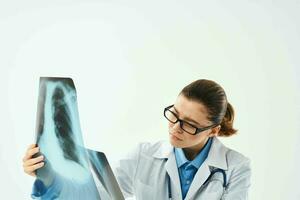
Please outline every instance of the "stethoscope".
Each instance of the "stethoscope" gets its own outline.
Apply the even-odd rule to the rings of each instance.
[[[222,173],[223,179],[223,188],[224,192],[227,186],[227,177],[225,171],[223,169],[215,168],[217,169],[213,169],[210,174],[209,176],[203,184],[204,185],[209,181],[214,174],[218,172]],[[170,178],[169,174],[167,172],[168,182],[168,191],[169,199],[172,199],[171,185]]]

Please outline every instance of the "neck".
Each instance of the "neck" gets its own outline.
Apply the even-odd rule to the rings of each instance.
[[[209,138],[206,139],[202,142],[194,146],[189,147],[185,148],[183,148],[184,153],[187,159],[191,161],[192,160],[196,157],[203,148],[208,141]]]

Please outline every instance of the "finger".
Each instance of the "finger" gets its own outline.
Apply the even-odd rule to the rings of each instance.
[[[28,159],[27,155],[29,151],[30,150],[36,147],[36,144],[30,144],[27,148],[25,155],[23,158],[23,162],[24,162]]]
[[[31,176],[32,176],[36,177],[36,175],[37,177],[36,172],[33,172],[29,173],[31,172],[27,173],[24,169],[25,172]]]
[[[24,167],[31,166],[44,160],[44,156],[42,154],[41,156],[31,159],[25,161],[23,165]]]
[[[44,166],[44,162],[43,162],[36,164],[29,167],[24,168],[24,170],[27,174],[31,174],[36,170]]]
[[[37,144],[31,144],[27,147],[27,151],[35,147],[36,147]]]
[[[34,172],[33,172],[28,175],[36,177],[36,173]]]
[[[25,155],[23,159],[23,163],[24,162],[31,158],[32,156],[33,155],[38,152],[39,152],[39,147],[34,147],[34,148],[27,150]]]
[[[24,158],[23,157],[23,162],[24,162],[29,159],[35,154],[39,152],[39,147],[34,147],[36,148],[33,148],[27,151],[27,152]]]

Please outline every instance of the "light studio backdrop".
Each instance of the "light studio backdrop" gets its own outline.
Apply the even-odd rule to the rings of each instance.
[[[49,1],[19,1],[13,0],[0,2],[0,89],[1,93],[0,104],[0,183],[1,199],[29,199],[34,178],[24,174],[22,167],[22,158],[28,145],[34,142],[39,80],[40,76],[71,77],[76,85],[79,117],[84,143],[87,148],[106,153],[113,168],[118,159],[135,146],[138,142],[168,139],[167,123],[163,116],[163,108],[173,103],[182,87],[194,80],[201,78],[211,79],[221,84],[227,93],[228,99],[235,109],[236,113],[235,126],[239,131],[236,136],[222,139],[225,144],[249,157],[252,162],[252,185],[250,191],[250,200],[280,200],[284,199],[295,200],[300,198],[299,186],[300,182],[299,166],[300,136],[299,78],[300,26],[300,4],[296,1],[211,1],[207,2],[191,1]]]

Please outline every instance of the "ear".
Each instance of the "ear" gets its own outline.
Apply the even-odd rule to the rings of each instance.
[[[221,128],[221,125],[219,125],[211,129],[211,132],[209,133],[209,137],[213,137],[218,136],[218,134]]]

